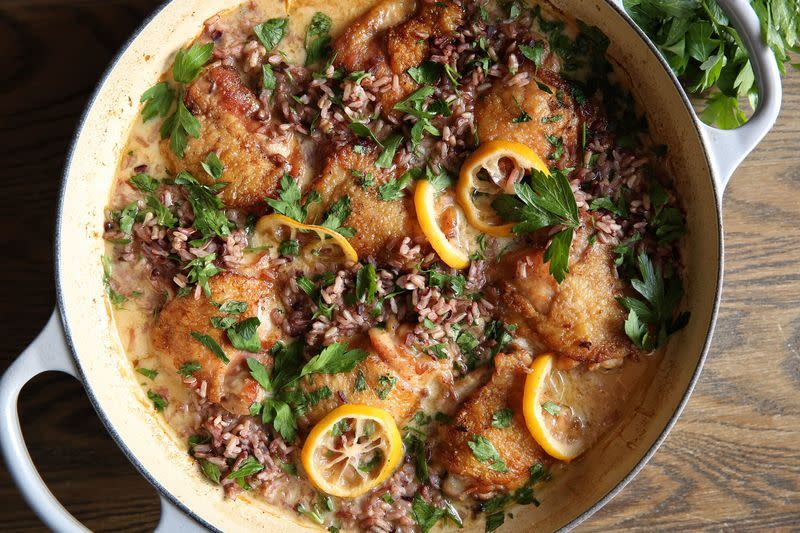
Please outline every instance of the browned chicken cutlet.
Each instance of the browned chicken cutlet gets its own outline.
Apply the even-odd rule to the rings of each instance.
[[[270,347],[280,336],[280,329],[274,326],[269,318],[271,310],[281,305],[271,282],[230,273],[222,273],[209,280],[212,295],[210,300],[201,294],[199,300],[189,296],[172,299],[159,314],[152,336],[153,347],[164,361],[178,371],[185,363],[199,363],[200,369],[193,374],[200,382],[205,381],[207,385],[206,396],[210,401],[221,404],[230,411],[237,414],[247,414],[249,406],[255,401],[260,393],[258,384],[250,377],[246,361],[249,356],[265,360],[263,356],[235,349],[230,343],[224,331],[211,325],[211,317],[232,316],[238,321],[257,316],[261,322],[258,333],[264,347]],[[231,361],[227,364],[192,336],[192,332],[207,335],[217,342]],[[220,312],[218,305],[231,300],[246,302],[247,310],[239,315],[226,315]]]
[[[310,220],[321,222],[331,205],[345,196],[349,197],[351,211],[342,226],[355,228],[356,234],[348,239],[360,257],[365,258],[369,257],[382,258],[386,256],[390,244],[407,236],[414,237],[422,234],[418,226],[412,200],[409,194],[398,200],[385,201],[380,198],[379,187],[387,182],[400,176],[401,169],[386,171],[375,166],[376,154],[374,149],[362,154],[356,153],[352,147],[347,147],[329,156],[321,175],[311,187],[321,195],[321,202],[309,205]],[[372,180],[372,185],[364,185]]]
[[[597,363],[613,359],[621,359],[636,352],[624,333],[625,311],[615,299],[622,295],[622,283],[616,276],[612,246],[598,243],[589,246],[580,230],[574,239],[569,264],[569,272],[559,285],[549,272],[549,265],[543,262],[544,249],[527,250],[507,256],[505,264],[516,270],[516,275],[506,278],[512,280],[502,283],[503,290],[502,299],[507,308],[509,321],[517,323],[524,322],[548,348],[576,361]]]
[[[561,160],[556,156],[560,150],[565,156],[564,162],[568,167],[576,160],[578,148],[578,133],[581,126],[578,111],[569,91],[561,89],[563,82],[556,74],[548,73],[546,85],[550,92],[543,90],[533,81],[523,86],[512,86],[500,80],[496,81],[486,94],[476,102],[475,111],[478,134],[481,143],[493,140],[507,140],[519,142],[530,147],[544,160],[553,155],[554,159]],[[525,66],[519,72],[528,72],[530,76],[535,76],[532,68]],[[559,143],[563,143],[562,150]]]
[[[326,385],[332,391],[332,396],[312,407],[306,414],[305,426],[313,425],[334,408],[343,403],[358,404],[379,407],[388,411],[400,426],[418,410],[424,389],[433,381],[452,382],[451,361],[440,361],[423,354],[414,353],[404,345],[404,330],[402,326],[395,332],[373,327],[369,332],[368,339],[352,343],[350,347],[361,347],[371,354],[350,373],[312,375],[302,386],[308,393]],[[358,381],[363,384],[357,387]]]
[[[452,35],[461,22],[463,13],[461,7],[452,0],[439,1],[429,0],[384,0],[369,10],[350,25],[346,30],[333,44],[337,65],[351,71],[363,70],[372,72],[377,78],[398,76],[398,84],[391,82],[388,89],[377,94],[385,115],[390,112],[395,104],[416,89],[419,85],[406,73],[409,68],[418,66],[430,56],[428,38]]]
[[[161,151],[172,174],[185,169],[199,180],[207,184],[213,183],[214,179],[206,173],[201,164],[210,152],[216,152],[225,167],[221,181],[230,183],[218,194],[226,206],[247,209],[257,209],[265,206],[265,197],[274,197],[282,175],[289,173],[299,177],[303,171],[303,160],[299,142],[294,136],[290,135],[280,139],[271,139],[258,131],[262,124],[255,119],[261,105],[255,95],[242,81],[238,72],[232,67],[221,65],[206,68],[198,79],[191,83],[187,88],[184,101],[191,113],[199,120],[201,127],[199,139],[190,136],[183,158],[178,157],[170,148],[168,139],[161,141]]]
[[[498,354],[494,359],[495,368],[489,382],[470,396],[462,405],[451,424],[443,427],[439,443],[434,452],[434,456],[450,475],[445,483],[445,490],[454,494],[480,495],[502,490],[513,490],[528,482],[531,465],[548,463],[548,457],[530,434],[524,419],[522,405],[525,380],[532,359],[527,352],[518,351],[507,354]],[[477,436],[482,436],[492,444],[505,464],[508,472],[501,472],[491,468],[489,463],[478,460],[469,445]],[[509,427],[497,428],[492,426],[492,418],[495,412],[511,408],[513,415]]]

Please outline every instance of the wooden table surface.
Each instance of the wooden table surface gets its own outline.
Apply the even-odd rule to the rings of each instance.
[[[776,127],[734,175],[724,199],[726,262],[723,301],[713,345],[701,379],[681,419],[653,460],[622,493],[581,527],[585,530],[636,529],[788,530],[800,528],[800,242],[795,225],[800,216],[800,74],[792,71],[785,80],[783,109]],[[7,252],[0,262],[0,310],[3,344],[0,352],[1,372],[40,330],[54,306],[53,251],[54,213],[66,151],[84,105],[114,53],[159,1],[153,0],[0,0],[0,183],[5,196],[0,203],[0,241]],[[159,505],[155,490],[139,476],[106,433],[76,380],[57,374],[45,374],[33,380],[22,393],[20,403],[23,430],[32,455],[48,485],[73,514],[92,530],[151,530],[158,521]],[[24,531],[45,529],[21,498],[4,467],[0,471],[0,531]]]

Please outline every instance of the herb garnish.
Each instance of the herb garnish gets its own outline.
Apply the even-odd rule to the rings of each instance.
[[[232,345],[237,349],[254,353],[261,351],[261,341],[256,331],[262,322],[256,317],[251,317],[239,322],[226,330],[227,336]]]
[[[441,75],[442,70],[441,68],[441,64],[430,61],[425,61],[418,66],[409,68],[407,71],[408,75],[417,83],[423,85],[436,83]]]
[[[556,225],[567,226],[552,237],[544,255],[544,261],[550,263],[550,272],[559,283],[563,281],[568,271],[569,252],[574,230],[580,225],[577,204],[565,171],[555,170],[547,174],[534,169],[530,180],[533,185],[523,182],[515,184],[515,195],[501,195],[491,204],[503,219],[516,222],[513,228],[514,233],[525,233]]]
[[[299,222],[304,222],[307,216],[307,211],[308,205],[319,200],[319,194],[313,191],[307,195],[305,201],[301,201],[301,192],[297,181],[286,173],[281,179],[280,186],[278,193],[278,199],[268,198],[266,200],[267,204],[277,213],[282,214]]]
[[[158,411],[163,411],[166,406],[168,405],[168,401],[164,397],[157,393],[151,390],[147,390],[147,397],[152,401],[154,408]]]
[[[216,257],[216,252],[196,258],[187,263],[183,270],[188,270],[187,279],[190,284],[195,283],[201,287],[206,297],[211,297],[211,290],[208,283],[209,279],[223,270],[219,268],[214,264]]]
[[[149,369],[145,368],[137,368],[136,371],[152,380],[154,380],[156,376],[160,373],[156,370]]]
[[[547,400],[542,405],[542,409],[548,413],[553,416],[558,416],[562,409],[560,405],[550,400]]]
[[[213,41],[205,44],[196,43],[188,49],[179,50],[176,56],[173,66],[173,76],[176,81],[182,83],[190,83],[196,79],[203,67],[211,58],[214,46]]]
[[[176,95],[175,90],[166,82],[160,82],[155,85],[144,92],[140,98],[140,102],[145,104],[142,109],[141,114],[144,123],[158,116],[163,117],[167,116],[171,108]]]
[[[207,174],[216,180],[218,180],[222,177],[224,170],[224,165],[218,157],[217,153],[212,151],[208,153],[205,159],[200,164]]]
[[[111,303],[115,307],[119,308],[126,302],[128,298],[115,290],[112,286],[111,281],[112,266],[108,257],[104,255],[101,260],[103,268],[103,273],[102,282]]]
[[[350,199],[346,194],[340,198],[330,206],[322,223],[321,226],[332,230],[347,238],[353,237],[356,233],[355,229],[351,227],[347,227],[343,226],[344,221],[348,218],[351,212]]]
[[[393,178],[381,185],[378,189],[380,199],[384,201],[393,201],[398,200],[404,197],[403,190],[410,185],[413,179],[407,171],[399,178]]]
[[[255,26],[253,30],[258,39],[265,48],[269,51],[273,49],[284,37],[288,30],[288,18],[273,18]]]
[[[194,331],[193,330],[190,334],[194,339],[207,348],[222,361],[227,364],[230,360],[215,339],[211,336]]]
[[[496,428],[506,428],[510,427],[513,416],[513,412],[510,408],[506,408],[495,412],[492,416],[492,420],[491,425]]]
[[[487,463],[492,470],[503,473],[509,471],[506,464],[493,444],[487,439],[481,435],[473,435],[467,443],[475,458],[482,463]]]
[[[189,377],[193,375],[193,374],[201,369],[201,365],[197,362],[185,362],[177,371],[178,374],[184,377]]]
[[[681,329],[688,323],[690,313],[683,312],[674,317],[675,310],[683,294],[682,284],[678,275],[674,273],[665,278],[661,266],[655,266],[643,251],[638,257],[638,268],[642,279],[631,279],[631,285],[646,301],[631,297],[620,297],[619,301],[629,312],[625,325],[625,332],[636,346],[647,351],[653,350],[662,345],[668,336]]]
[[[316,12],[306,30],[304,44],[306,51],[306,56],[305,65],[308,66],[321,61],[328,53],[331,41],[331,37],[329,33],[332,23],[331,19],[325,14],[321,12]]]

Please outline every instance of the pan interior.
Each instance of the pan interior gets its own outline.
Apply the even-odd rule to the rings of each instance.
[[[102,227],[105,207],[124,141],[139,109],[138,98],[172,61],[173,53],[194,37],[205,19],[238,3],[230,0],[175,0],[163,8],[138,34],[103,81],[77,135],[67,167],[57,237],[57,279],[62,315],[87,389],[110,432],[149,478],[210,526],[220,529],[262,528],[268,530],[287,527],[287,519],[245,496],[234,502],[222,500],[219,491],[200,476],[183,443],[152,410],[122,349],[104,297],[100,259],[103,254]],[[622,482],[657,442],[684,398],[703,355],[716,304],[721,256],[719,213],[706,155],[688,105],[667,71],[635,29],[609,3],[556,0],[555,8],[599,27],[611,40],[609,53],[629,75],[631,88],[646,111],[655,137],[670,147],[672,170],[687,208],[688,244],[685,252],[687,308],[693,313],[688,327],[670,340],[669,347],[656,369],[653,382],[631,405],[619,426],[567,470],[563,482],[538,492],[541,507],[525,506],[505,528],[523,530],[532,522],[543,530],[560,528],[576,520]],[[310,17],[319,7],[331,11],[331,1],[288,2],[293,17]],[[340,3],[342,20],[350,19],[374,2],[359,0]],[[260,0],[269,14],[286,16],[287,3],[275,0]],[[297,530],[305,528],[292,522]]]

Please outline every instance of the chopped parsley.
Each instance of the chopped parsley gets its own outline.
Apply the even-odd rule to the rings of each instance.
[[[523,56],[531,61],[536,68],[541,67],[545,53],[545,48],[543,42],[538,41],[530,45],[519,45],[519,49]]]
[[[468,446],[472,451],[473,455],[479,462],[488,464],[491,469],[501,473],[509,471],[506,464],[493,444],[487,439],[480,435],[473,435],[468,442]]]
[[[262,85],[265,90],[274,90],[277,84],[277,80],[271,65],[266,62],[262,67]]]
[[[201,287],[206,297],[211,297],[211,290],[208,282],[210,278],[223,271],[215,265],[216,253],[210,254],[196,258],[187,263],[183,270],[188,270],[187,279],[190,284],[195,283]]]
[[[205,159],[200,164],[207,174],[216,180],[218,180],[222,177],[224,169],[224,165],[219,158],[216,152],[213,151],[208,153]]]
[[[384,201],[393,201],[398,200],[404,197],[404,189],[410,185],[413,179],[407,171],[399,178],[392,178],[378,188],[379,198]]]
[[[269,198],[266,199],[267,204],[277,213],[282,214],[299,222],[304,222],[307,217],[307,211],[308,205],[319,200],[319,195],[314,192],[308,194],[303,202],[302,196],[298,182],[294,178],[286,173],[281,179],[280,186],[277,199]]]
[[[200,464],[203,474],[211,481],[216,484],[220,484],[221,473],[218,465],[207,460],[203,459]]]
[[[351,212],[350,200],[349,196],[345,195],[340,198],[330,206],[322,223],[321,226],[332,230],[347,238],[353,237],[357,231],[351,227],[347,227],[343,226],[344,222],[349,216]]]
[[[186,107],[182,98],[179,98],[176,111],[163,122],[160,131],[161,139],[169,138],[169,144],[171,151],[181,158],[183,158],[188,144],[188,136],[199,138],[201,125],[197,118],[192,115]]]
[[[383,150],[375,162],[375,166],[381,168],[392,168],[394,156],[403,138],[401,134],[393,134],[383,142]]]
[[[531,116],[526,112],[515,96],[514,95],[513,99],[519,110],[519,114],[514,118],[512,119],[511,123],[523,123],[528,122],[532,120]]]
[[[193,375],[193,374],[201,369],[200,363],[196,362],[185,362],[177,371],[178,374],[184,377],[189,377]]]
[[[251,317],[239,322],[226,330],[227,336],[232,345],[237,349],[254,353],[261,351],[261,341],[256,331],[262,322],[256,317]]]
[[[140,103],[144,103],[141,114],[144,123],[155,117],[166,117],[171,108],[176,95],[175,90],[166,82],[160,82],[155,85],[144,92],[140,99]]]
[[[370,263],[366,263],[356,272],[356,297],[359,302],[364,303],[372,303],[375,299],[377,291],[377,274],[374,264]]]
[[[296,239],[286,239],[279,244],[278,250],[279,254],[283,256],[298,256],[300,249],[300,242]]]
[[[638,258],[638,269],[642,279],[631,279],[632,288],[645,300],[632,297],[623,297],[618,300],[629,312],[624,328],[627,335],[638,348],[649,351],[663,345],[669,335],[685,327],[691,315],[686,311],[673,316],[683,294],[681,278],[675,273],[665,277],[661,267],[655,266],[645,253],[641,252]]]
[[[550,263],[550,272],[559,283],[563,281],[568,270],[569,251],[574,231],[580,224],[577,205],[570,183],[564,171],[555,170],[548,174],[533,169],[530,184],[523,182],[515,184],[515,195],[501,195],[491,204],[503,219],[517,222],[513,227],[513,233],[526,233],[556,225],[567,227],[553,236],[544,254],[544,261]]]
[[[389,374],[384,374],[379,377],[377,382],[379,387],[375,391],[376,395],[382,400],[386,399],[388,395],[394,387],[397,381],[396,377]]]
[[[560,405],[550,400],[547,400],[542,405],[542,409],[551,415],[557,417],[560,413],[562,409]]]
[[[149,389],[146,396],[152,401],[154,408],[158,411],[163,411],[166,406],[168,405],[168,401],[164,397],[157,393]]]
[[[156,376],[160,373],[156,370],[149,369],[145,368],[137,368],[136,371],[141,374],[152,380],[154,380]]]
[[[211,58],[214,46],[213,42],[202,44],[197,43],[186,49],[178,50],[173,66],[173,76],[176,81],[182,83],[190,83],[196,79],[203,67]]]
[[[432,84],[436,83],[442,74],[441,64],[430,61],[425,61],[418,66],[409,68],[407,71],[408,75],[417,83],[421,85]]]
[[[353,388],[354,392],[360,392],[366,390],[367,386],[366,380],[362,370],[359,369],[357,373]]]
[[[306,30],[304,44],[306,51],[306,56],[305,65],[308,66],[316,63],[320,61],[328,54],[331,41],[330,31],[332,23],[331,18],[321,12],[316,12],[313,16]]]
[[[225,185],[217,182],[213,188],[200,183],[189,172],[183,171],[175,177],[175,184],[183,187],[186,191],[195,216],[194,226],[205,238],[215,235],[226,238],[230,233],[231,224],[224,212],[225,205],[217,195],[219,185]]]
[[[220,312],[230,314],[238,314],[242,313],[246,311],[248,307],[247,303],[243,301],[233,300],[228,300],[220,305],[219,310]]]
[[[491,425],[496,428],[506,428],[510,427],[513,416],[513,412],[510,408],[506,408],[495,412],[492,416],[492,420]]]
[[[114,307],[120,307],[126,302],[128,298],[115,290],[111,283],[111,278],[112,268],[108,256],[102,256],[103,274],[102,281],[103,285],[111,303]]]
[[[269,51],[273,49],[284,37],[288,31],[288,18],[272,18],[254,27],[253,30],[256,36],[263,46]]]
[[[227,364],[230,360],[215,339],[208,335],[193,331],[190,334],[195,340],[204,346],[222,361]]]
[[[444,517],[446,513],[445,509],[436,506],[425,502],[418,492],[416,493],[412,501],[412,516],[419,527],[422,533],[428,533],[440,519]]]

